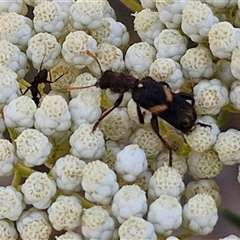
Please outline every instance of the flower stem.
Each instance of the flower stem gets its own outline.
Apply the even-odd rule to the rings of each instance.
[[[94,204],[86,199],[81,195],[76,193],[73,193],[73,195],[79,199],[81,201],[83,209],[84,208],[89,208],[93,206],[94,206]]]
[[[186,232],[176,237],[180,239],[179,240],[187,239],[192,236],[194,235],[194,233],[189,231],[187,232]]]

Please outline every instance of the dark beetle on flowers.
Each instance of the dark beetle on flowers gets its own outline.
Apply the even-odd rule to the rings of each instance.
[[[182,92],[174,93],[166,82],[158,82],[154,80],[149,76],[139,80],[128,74],[115,72],[108,70],[104,72],[101,70],[101,76],[98,82],[93,85],[85,87],[70,87],[69,90],[81,89],[93,86],[99,87],[102,89],[110,89],[112,92],[120,94],[112,107],[104,112],[102,115],[94,125],[92,132],[96,129],[102,119],[103,119],[112,111],[121,104],[125,92],[130,91],[133,99],[136,102],[139,121],[142,125],[144,122],[144,118],[142,113],[140,107],[152,112],[151,125],[154,131],[169,151],[170,156],[169,165],[172,166],[172,148],[159,133],[158,116],[177,129],[186,134],[192,131],[196,123],[197,115],[194,106],[194,100],[192,95]],[[101,69],[101,67],[96,57],[91,52],[87,51],[87,54],[95,59]]]

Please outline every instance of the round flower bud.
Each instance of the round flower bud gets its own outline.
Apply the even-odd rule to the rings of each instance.
[[[240,110],[240,97],[239,99],[240,93],[240,87],[239,80],[232,82],[231,88],[229,93],[229,97],[230,101],[233,105],[233,106],[236,110]]]
[[[82,239],[81,235],[76,233],[72,231],[69,231],[65,232],[65,233],[58,236],[55,236],[55,239],[58,240],[82,240]]]
[[[20,14],[24,16],[27,14],[28,9],[26,4],[25,1],[21,0],[8,0],[10,1],[5,1],[1,2],[0,11],[2,13],[10,12],[14,12]],[[29,0],[25,0],[27,1]]]
[[[201,152],[197,152],[191,151],[189,155],[187,160],[188,164],[188,169],[189,173],[194,179],[205,178],[212,178],[216,176],[221,172],[223,165],[223,164],[218,157],[217,153],[213,150],[206,150],[208,151]]]
[[[239,237],[235,235],[232,234],[223,238],[219,238],[218,240],[240,240],[240,237]]]
[[[96,40],[98,44],[105,42],[116,46],[117,47],[122,47],[128,44],[129,40],[129,34],[126,27],[123,23],[117,21],[111,17],[105,17],[101,20],[101,24],[99,28],[90,30],[90,35]]]
[[[22,212],[25,207],[25,203],[23,201],[23,197],[21,193],[17,191],[14,187],[10,186],[4,187],[0,186],[0,219],[8,219],[12,221],[16,221],[18,219]]]
[[[93,132],[92,133],[93,124],[83,123],[77,128],[71,136],[69,142],[71,146],[70,153],[75,156],[86,161],[90,161],[101,158],[103,155],[105,151],[105,143],[104,139],[103,134],[98,128]]]
[[[34,115],[37,108],[36,105],[32,99],[26,96],[21,96],[17,98],[16,98],[9,103],[9,104],[5,106],[3,110],[5,122],[8,127],[13,128],[17,131],[20,132],[28,128],[32,128],[34,124]]]
[[[113,170],[112,170],[104,163],[98,160],[90,162],[84,167],[83,171],[82,180],[82,186],[84,191],[85,189],[85,197],[90,201],[96,202],[96,203],[105,205],[110,203],[114,194],[118,191],[119,187],[119,186],[116,180],[116,175]]]
[[[55,179],[57,186],[64,191],[68,192],[71,191],[79,191],[80,189],[81,180],[82,180],[83,169],[86,164],[85,162],[71,155],[66,155],[66,156],[59,158],[52,169],[51,172]]]
[[[125,145],[124,149],[119,152],[116,157],[115,167],[115,171],[122,176],[123,179],[129,182],[131,182],[135,181],[137,177],[141,176],[147,169],[147,161],[145,152],[140,148],[138,144],[131,144],[126,146]]]
[[[18,238],[18,234],[16,230],[13,222],[8,220],[0,220],[0,239],[5,240],[17,240]]]
[[[198,82],[200,78],[207,78],[211,77],[216,70],[216,67],[213,61],[213,59],[211,53],[209,49],[201,45],[199,45],[196,47],[188,49],[182,57],[180,61],[180,62],[182,69],[183,75],[185,78],[189,78],[193,80],[194,82]]]
[[[157,238],[154,227],[151,223],[147,221],[142,218],[138,217],[134,217],[132,216],[122,223],[118,230],[118,234],[120,238],[120,240],[124,240],[128,239],[135,240],[144,239],[153,240],[157,240]]]
[[[147,204],[146,193],[138,186],[134,184],[135,185],[125,185],[114,195],[111,207],[111,209],[113,216],[117,219],[119,223],[122,223],[130,217],[132,216],[139,217],[143,217],[144,215],[147,211]]]
[[[140,79],[144,77],[149,75],[149,68],[153,61],[154,61],[156,54],[156,50],[151,45],[146,42],[138,42],[140,43],[135,43],[129,47],[126,53],[125,58],[125,63],[126,67],[131,75],[135,77]]]
[[[110,215],[108,211],[106,210],[101,206],[96,205],[92,207],[87,209],[83,209],[83,213],[81,217],[81,221],[82,223],[81,228],[83,236],[88,239],[110,240],[114,239],[115,231],[115,221]]]
[[[35,115],[35,122],[34,124],[35,128],[41,130],[45,135],[49,136],[63,132],[68,130],[71,124],[71,115],[69,111],[67,102],[64,98],[58,95],[54,95],[50,96],[46,95],[43,99],[43,100],[40,107],[36,110]]]
[[[232,165],[240,162],[240,131],[239,131],[235,129],[228,129],[228,130],[219,134],[216,142],[214,146],[214,149],[218,154],[219,159],[223,162],[224,165]]]
[[[180,203],[178,202],[177,198],[170,196],[166,195],[162,195],[150,204],[148,213],[147,218],[147,220],[153,224],[155,229],[155,233],[167,236],[171,234],[173,230],[179,228],[182,222],[182,207]],[[157,213],[162,213],[160,214],[155,214]]]
[[[33,208],[29,209],[31,210],[25,211],[23,212],[20,217],[17,221],[17,226],[18,232],[19,232],[22,239],[32,239],[36,240],[49,239],[52,229],[46,213]],[[41,229],[41,231],[38,230]]]
[[[0,138],[4,138],[3,135],[6,129],[5,120],[4,120],[2,115],[0,112]]]
[[[52,35],[46,32],[42,33],[38,33],[29,39],[28,43],[28,47],[26,51],[26,54],[28,58],[32,63],[35,69],[45,69],[49,69],[56,65],[59,61],[60,57],[61,45],[58,43],[56,38]]]
[[[185,187],[183,182],[181,176],[175,168],[171,168],[165,164],[164,165],[158,168],[150,178],[149,181],[148,197],[149,197],[154,200],[164,194],[175,197],[180,200],[180,196],[183,191]]]
[[[14,167],[18,160],[18,159],[15,153],[15,149],[14,146],[9,140],[5,139],[0,139],[0,176],[7,176],[12,174],[13,172]]]
[[[49,219],[52,225],[57,231],[64,230],[75,230],[79,225],[80,227],[80,219],[82,212],[82,207],[80,201],[77,197],[73,196],[68,196],[60,195],[52,205],[48,208],[47,212],[48,212]]]
[[[132,15],[135,17],[134,22],[134,29],[138,34],[142,41],[142,42],[146,42],[152,45],[153,45],[154,40],[160,33],[165,27],[163,23],[159,20],[158,13],[154,11],[152,11],[148,8],[145,9],[141,10],[140,12],[136,12],[136,13]]]
[[[55,1],[43,1],[38,4],[33,10],[34,18],[33,17],[34,28],[37,33],[42,32],[49,33],[55,37],[59,39],[62,35],[63,31],[66,26],[67,25],[69,16],[68,15],[65,11],[63,11],[61,6],[60,5],[60,4]]]
[[[177,29],[165,29],[161,31],[161,32],[154,40],[154,45],[157,50],[157,53],[156,58],[170,58],[175,61],[179,62],[179,61],[187,49],[187,38],[180,33]]]
[[[141,149],[145,152],[146,156],[146,158],[154,158],[162,151],[163,147],[163,145],[161,141],[154,131],[152,129],[148,128],[139,128],[130,136],[129,141],[130,143],[134,144],[138,144]]]
[[[195,197],[190,198],[183,208],[183,226],[194,232],[199,235],[206,235],[210,233],[213,229],[216,223],[218,218],[217,209],[214,199],[209,195],[204,193],[199,193],[194,196]]]
[[[201,152],[205,151],[209,149],[213,146],[217,139],[217,137],[220,132],[219,128],[217,125],[215,120],[210,116],[204,116],[200,118],[199,117],[198,122],[200,124],[196,124],[196,126],[194,130],[188,134],[185,134],[184,137],[186,141],[193,151],[200,152]],[[206,126],[201,126],[201,123],[206,124],[208,125]]]
[[[194,88],[194,95],[196,111],[200,114],[204,114],[215,115],[219,113],[221,109],[229,103],[228,92],[227,87],[223,86],[219,79],[213,79],[211,80],[201,80]]]
[[[71,32],[66,36],[65,40],[62,45],[62,50],[61,52],[63,57],[66,62],[70,64],[75,66],[75,67],[80,69],[85,67],[87,65],[94,61],[94,59],[86,54],[87,50],[95,54],[97,50],[97,43],[95,39],[89,35],[88,35],[83,31],[74,31],[76,32]]]
[[[51,203],[52,199],[56,192],[56,185],[54,181],[50,179],[46,173],[37,172],[33,172],[26,180],[23,184],[21,189],[24,195],[24,200],[27,204],[31,204],[36,208],[41,209],[45,209],[49,207]]]
[[[29,167],[37,166],[41,165],[47,160],[52,148],[52,145],[44,134],[39,131],[35,129],[26,129],[19,135],[15,141],[16,143],[16,151],[19,158],[23,160],[24,164]]]

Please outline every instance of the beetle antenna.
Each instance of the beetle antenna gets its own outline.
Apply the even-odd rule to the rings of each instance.
[[[70,87],[72,86],[68,87],[68,89],[66,90],[70,91],[75,90],[84,89],[92,87],[96,86],[94,87],[99,87],[99,83],[97,81],[96,83],[88,86],[76,87],[74,86]]]
[[[103,75],[103,71],[99,62],[97,58],[93,53],[88,50],[87,49],[86,54],[94,59],[97,63],[101,72],[101,75]]]

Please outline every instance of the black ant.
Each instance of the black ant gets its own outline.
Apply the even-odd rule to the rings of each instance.
[[[154,80],[149,76],[139,80],[128,74],[122,72],[120,73],[111,71],[111,70],[102,71],[99,61],[89,50],[85,53],[96,60],[101,72],[101,76],[98,82],[88,87],[97,86],[103,89],[109,89],[115,93],[119,93],[119,96],[112,107],[104,112],[102,115],[94,125],[92,131],[94,131],[102,120],[117,107],[121,104],[125,92],[130,91],[133,99],[136,102],[139,121],[142,125],[144,122],[144,117],[141,111],[140,107],[144,108],[152,113],[151,124],[152,128],[157,135],[169,151],[170,156],[169,161],[169,166],[172,166],[172,153],[173,149],[159,133],[158,116],[177,129],[186,134],[191,132],[196,124],[197,115],[194,106],[194,100],[192,95],[182,92],[174,93],[166,82],[158,82]],[[87,88],[87,87],[70,87],[69,90],[80,89]]]
[[[42,67],[43,60],[42,60],[39,71],[32,81],[30,86],[26,88],[24,92],[23,93],[21,89],[22,95],[25,95],[30,89],[32,96],[32,98],[36,105],[37,106],[39,105],[40,97],[41,99],[41,94],[38,87],[39,87],[39,84],[46,83],[50,84],[55,82],[61,78],[65,73],[61,74],[58,78],[53,81],[50,81],[47,79],[49,70],[45,69],[41,69]]]

